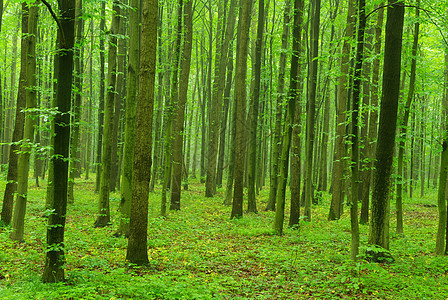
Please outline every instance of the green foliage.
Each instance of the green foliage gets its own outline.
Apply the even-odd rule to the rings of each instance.
[[[150,195],[148,241],[149,265],[144,267],[129,266],[124,260],[127,244],[127,239],[112,237],[120,218],[118,211],[119,202],[118,194],[111,194],[112,226],[93,229],[96,210],[93,182],[80,180],[79,190],[75,190],[76,203],[68,208],[65,245],[67,282],[60,284],[41,284],[41,276],[46,246],[45,237],[47,219],[43,217],[44,207],[45,181],[40,188],[31,187],[25,243],[12,242],[9,238],[10,228],[0,228],[0,294],[2,299],[250,299],[338,299],[342,298],[377,299],[445,299],[448,295],[448,266],[446,257],[433,256],[437,208],[423,206],[431,203],[434,194],[429,194],[423,199],[406,200],[404,224],[406,236],[391,235],[391,252],[396,261],[392,264],[369,263],[361,257],[356,263],[349,260],[350,222],[347,211],[339,221],[328,222],[326,213],[329,202],[329,194],[322,194],[322,204],[314,208],[315,216],[312,223],[304,222],[296,229],[285,229],[283,237],[272,235],[273,212],[250,213],[239,219],[229,220],[230,207],[222,206],[222,190],[213,198],[203,198],[203,187],[195,181],[190,183],[190,190],[183,193],[183,206],[180,212],[172,212],[165,218],[159,217],[159,191]],[[366,252],[368,226],[361,226],[361,254]],[[266,201],[268,194],[263,189],[258,200]]]

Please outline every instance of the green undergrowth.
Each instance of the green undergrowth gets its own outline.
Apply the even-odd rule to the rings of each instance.
[[[112,225],[105,228],[93,229],[98,197],[94,192],[94,181],[76,180],[75,203],[68,208],[66,231],[66,282],[58,284],[43,284],[40,277],[43,269],[46,227],[46,219],[42,217],[45,198],[45,185],[38,188],[31,185],[26,219],[25,242],[19,243],[10,241],[8,228],[0,228],[0,299],[260,299],[448,299],[448,262],[446,257],[433,256],[437,226],[437,208],[424,205],[436,203],[436,192],[422,198],[405,201],[404,236],[394,234],[395,218],[392,211],[390,251],[396,261],[391,264],[368,263],[363,258],[367,245],[368,225],[361,225],[361,258],[356,262],[350,261],[350,223],[347,209],[341,221],[327,222],[327,215],[330,198],[325,194],[321,203],[312,207],[312,222],[302,222],[298,229],[286,229],[283,237],[273,235],[272,226],[274,212],[263,212],[268,196],[268,189],[262,190],[258,198],[258,214],[246,214],[242,219],[229,220],[231,207],[222,206],[224,192],[222,188],[214,198],[204,198],[204,187],[196,182],[190,183],[188,191],[183,191],[180,212],[170,212],[166,219],[159,217],[160,190],[150,195],[148,239],[149,265],[143,267],[129,266],[125,261],[127,239],[113,237],[119,222],[118,216],[119,194],[111,194]],[[0,188],[4,189],[4,182],[0,182]]]

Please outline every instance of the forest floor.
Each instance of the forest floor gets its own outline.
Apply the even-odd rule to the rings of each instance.
[[[436,192],[429,193],[425,198],[405,199],[404,236],[394,234],[395,219],[392,215],[390,250],[396,262],[389,264],[369,263],[361,258],[356,262],[350,261],[350,224],[347,208],[342,220],[331,222],[326,221],[330,198],[326,194],[321,204],[312,207],[312,223],[302,222],[299,229],[286,229],[283,236],[272,235],[273,212],[263,212],[268,196],[268,189],[263,190],[258,198],[258,214],[247,214],[241,219],[229,220],[231,207],[223,206],[223,188],[214,198],[204,198],[204,186],[194,181],[188,191],[183,191],[180,212],[170,212],[166,219],[159,217],[160,189],[150,195],[148,240],[149,266],[130,268],[125,261],[127,239],[113,237],[119,222],[118,216],[119,194],[111,194],[112,225],[101,229],[93,228],[97,206],[93,181],[76,180],[75,203],[68,207],[66,231],[66,282],[58,284],[41,284],[45,250],[46,219],[42,217],[45,198],[45,183],[40,187],[30,186],[24,243],[12,242],[9,238],[9,228],[0,228],[0,299],[254,299],[448,299],[448,257],[433,256],[437,226],[437,208],[423,205],[436,203]],[[361,225],[361,255],[367,249],[368,225]],[[1,181],[0,186],[3,195],[5,182]]]

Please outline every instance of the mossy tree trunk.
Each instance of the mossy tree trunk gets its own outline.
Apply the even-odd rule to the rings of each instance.
[[[153,117],[154,96],[156,67],[158,2],[157,0],[144,0],[142,3],[142,19],[141,40],[140,61],[138,95],[136,125],[135,140],[132,196],[130,222],[130,232],[127,249],[126,260],[132,263],[140,265],[148,263],[147,242],[148,214],[148,208],[149,186],[151,174],[152,127]]]
[[[235,115],[236,113],[235,140],[234,183],[233,203],[232,204],[231,218],[241,218],[243,215],[243,190],[244,172],[246,141],[245,137],[246,125],[246,86],[247,64],[249,37],[250,21],[252,1],[244,0],[240,0],[240,7],[237,40],[237,48],[235,88]]]

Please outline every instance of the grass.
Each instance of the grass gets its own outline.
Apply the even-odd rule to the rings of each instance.
[[[224,190],[220,190],[214,198],[204,198],[204,187],[196,182],[190,183],[190,191],[183,191],[180,212],[170,212],[166,220],[159,217],[160,190],[150,195],[149,227],[148,232],[149,242],[148,249],[150,264],[144,267],[129,267],[125,261],[127,240],[112,236],[118,225],[118,194],[111,194],[112,226],[94,230],[97,195],[93,192],[94,181],[77,180],[74,205],[69,206],[66,229],[66,282],[58,284],[42,284],[41,277],[44,260],[46,221],[42,216],[45,199],[45,186],[38,188],[31,185],[26,220],[25,243],[12,242],[9,238],[9,228],[0,228],[0,299],[257,299],[448,299],[448,258],[433,256],[437,224],[437,208],[422,205],[436,203],[436,195],[434,191],[423,198],[405,201],[404,236],[394,235],[395,218],[391,219],[391,252],[395,259],[394,264],[369,263],[362,259],[356,262],[350,261],[350,225],[347,208],[341,221],[328,222],[326,218],[330,200],[328,195],[324,195],[323,203],[312,208],[312,223],[302,222],[299,230],[285,229],[285,235],[280,237],[272,234],[273,212],[262,212],[269,193],[264,189],[258,197],[259,214],[247,214],[242,219],[230,220],[230,207],[222,206]],[[366,250],[368,226],[361,226],[361,254]],[[4,190],[4,180],[0,185],[0,189]]]

